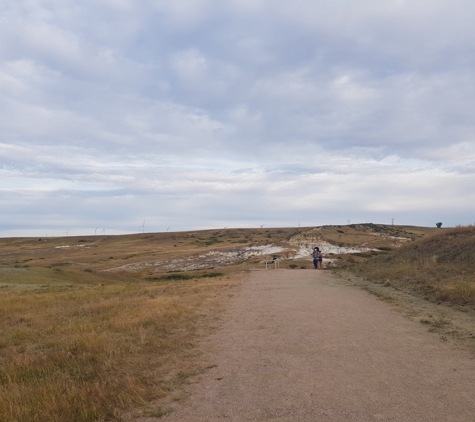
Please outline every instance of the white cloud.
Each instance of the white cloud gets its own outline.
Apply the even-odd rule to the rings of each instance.
[[[208,66],[206,58],[198,51],[194,49],[176,53],[172,58],[171,65],[173,70],[183,79],[193,83],[198,82],[203,82],[207,78]]]
[[[474,190],[470,179],[475,171],[475,126],[471,110],[475,107],[472,43],[475,5],[465,0],[379,1],[284,1],[149,0],[139,3],[126,0],[93,2],[31,1],[6,1],[0,14],[0,186],[3,214],[0,233],[26,233],[28,220],[32,231],[66,224],[79,230],[94,220],[109,223],[119,231],[136,230],[145,216],[158,229],[167,221],[184,228],[253,224],[341,223],[352,217],[367,220],[400,218],[414,224],[426,221],[428,214],[441,213],[440,219],[454,224],[472,222]]]
[[[205,19],[217,8],[219,8],[219,2],[212,0],[180,0],[176,1],[156,0],[151,2],[155,9],[163,13],[177,25],[181,27],[188,27],[198,23]]]

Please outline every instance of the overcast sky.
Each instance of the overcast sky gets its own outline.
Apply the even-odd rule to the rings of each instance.
[[[49,236],[106,233],[173,231],[205,228],[303,226],[373,222],[433,226],[440,220],[446,226],[475,223],[475,2],[471,0],[293,0],[0,0],[0,236]]]

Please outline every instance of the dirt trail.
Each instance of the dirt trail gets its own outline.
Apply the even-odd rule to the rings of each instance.
[[[329,272],[310,270],[252,271],[249,281],[243,284],[233,300],[221,328],[211,336],[204,347],[210,368],[187,388],[190,398],[182,402],[173,413],[161,419],[166,422],[187,421],[199,422],[228,421],[355,421],[459,422],[475,420],[475,361],[472,354],[440,339],[420,324],[409,320],[382,301],[355,287],[346,286],[336,281]]]

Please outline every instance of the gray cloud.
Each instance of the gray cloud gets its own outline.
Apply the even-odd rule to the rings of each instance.
[[[472,222],[474,191],[470,179],[475,171],[474,73],[473,20],[475,5],[467,1],[425,0],[415,3],[399,0],[380,2],[375,0],[352,3],[344,1],[298,2],[189,0],[166,1],[36,1],[6,1],[0,11],[0,182],[2,211],[0,230],[3,235],[63,231],[65,226],[86,230],[94,220],[119,232],[136,231],[137,221],[149,220],[149,228],[160,230],[172,220],[177,229],[254,224],[278,225],[344,223],[348,218],[379,221],[401,216],[405,223],[433,224],[432,220],[444,218],[452,224]]]

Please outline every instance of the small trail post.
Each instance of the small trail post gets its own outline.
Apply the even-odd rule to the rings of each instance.
[[[273,259],[269,261],[266,261],[266,271],[273,263],[274,265],[274,269],[279,269],[280,267],[278,259],[278,256],[273,256]]]

